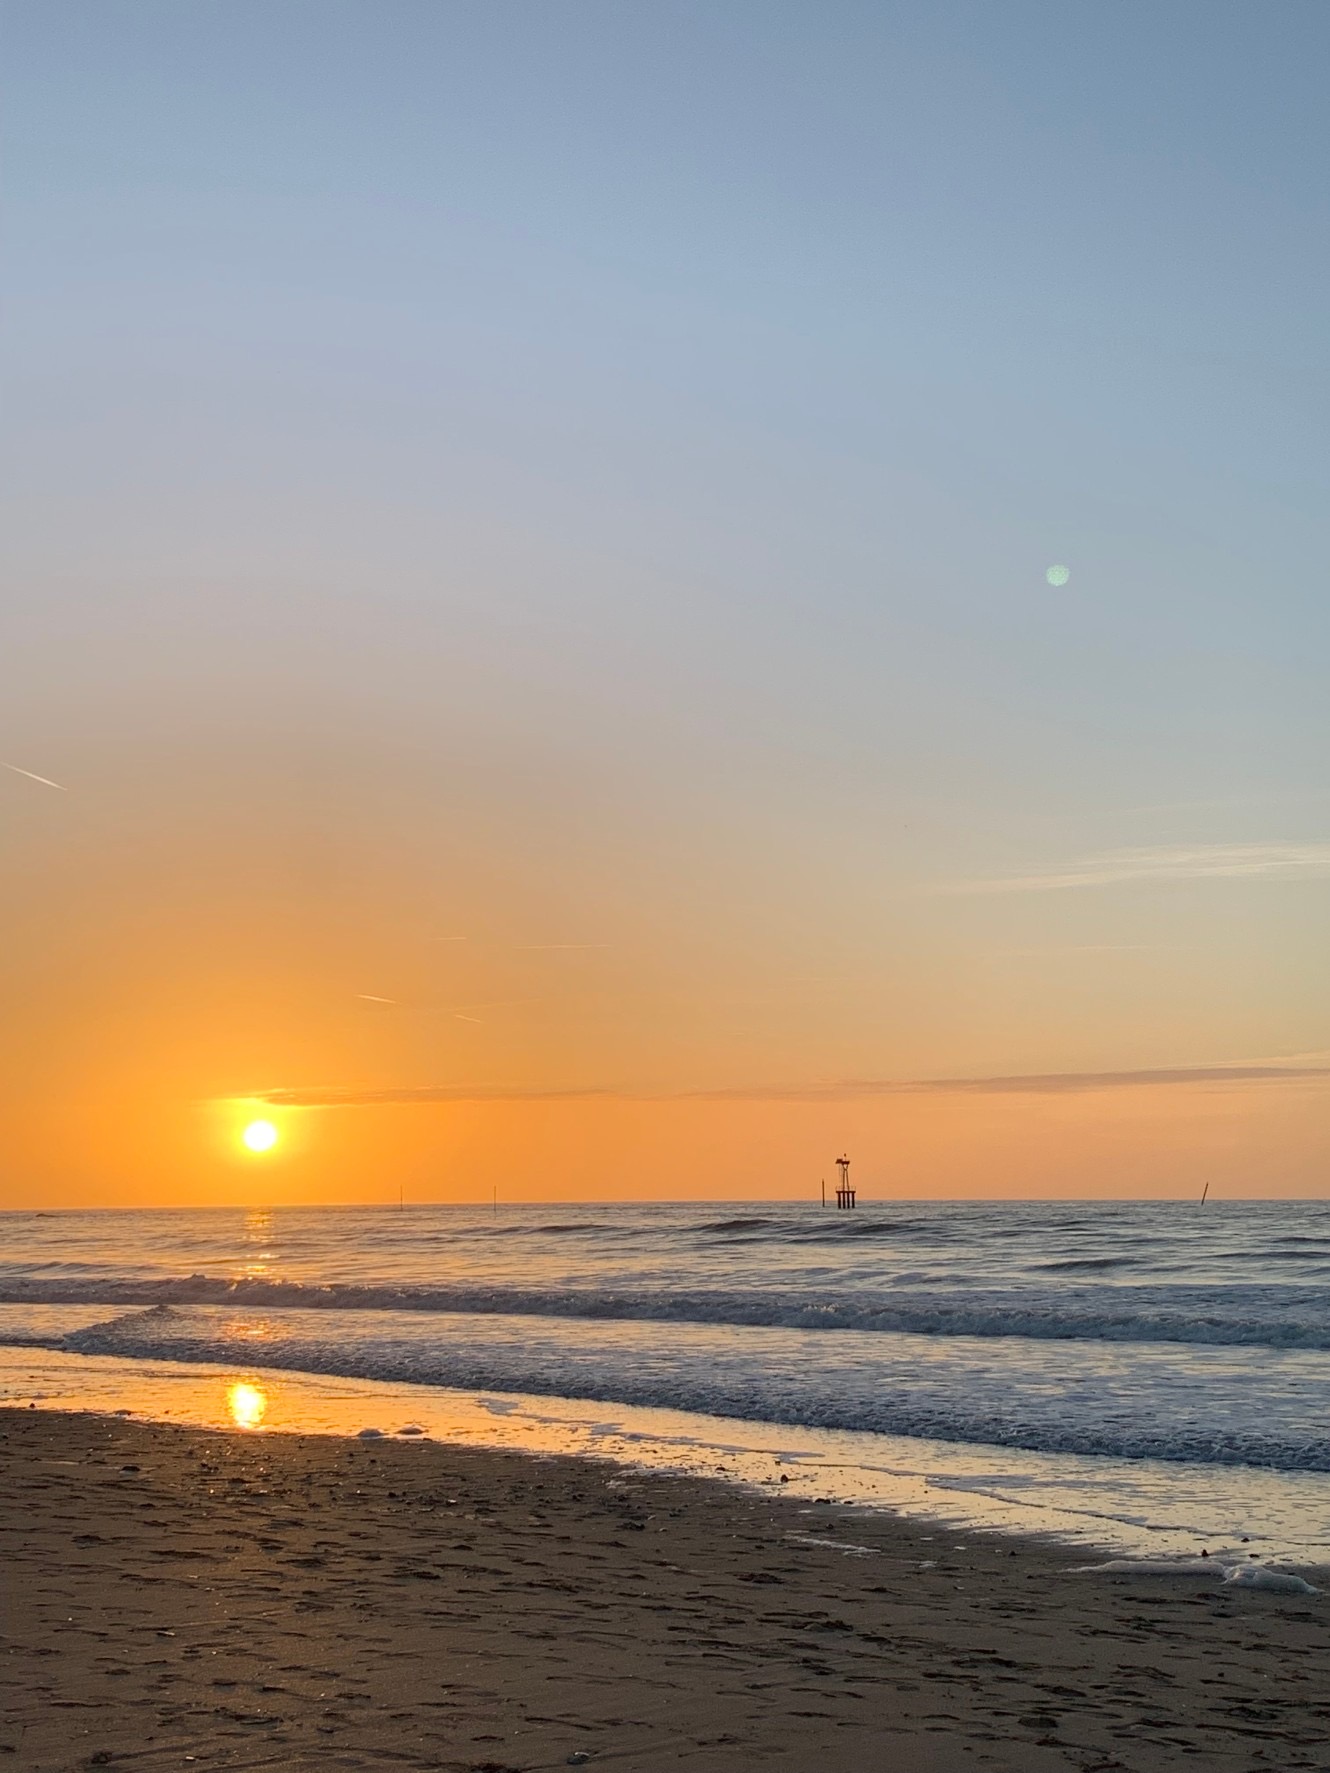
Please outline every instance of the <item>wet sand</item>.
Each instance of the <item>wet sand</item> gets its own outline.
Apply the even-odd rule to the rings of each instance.
[[[1330,1597],[1240,1594],[1159,1578],[1075,1573],[1083,1553],[741,1491],[719,1483],[421,1441],[211,1432],[36,1410],[0,1410],[0,1768],[432,1768],[464,1773],[601,1765],[634,1773],[770,1768],[815,1773],[950,1773],[964,1769],[1146,1773],[1190,1763],[1215,1773],[1330,1768]]]

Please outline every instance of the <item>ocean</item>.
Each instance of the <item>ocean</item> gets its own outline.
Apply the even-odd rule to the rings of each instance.
[[[1267,1539],[1330,1546],[1330,1205],[1319,1203],[881,1203],[846,1212],[785,1203],[165,1211],[0,1214],[0,1398],[41,1402],[107,1395],[112,1374],[135,1409],[134,1384],[193,1371],[286,1375],[292,1398],[351,1397],[360,1415],[466,1399],[513,1438],[515,1418],[563,1423],[581,1451],[592,1427],[603,1444],[684,1444],[694,1464],[757,1457],[836,1470],[839,1491],[865,1496],[864,1470],[910,1470],[933,1494],[972,1495],[1000,1477],[1017,1515],[1037,1492],[1106,1525],[1086,1532],[1114,1545],[1190,1533],[1180,1503],[1199,1498],[1195,1532]]]

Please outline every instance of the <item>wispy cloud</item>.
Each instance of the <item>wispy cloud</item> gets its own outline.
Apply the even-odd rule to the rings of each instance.
[[[261,1090],[245,1097],[277,1107],[331,1108],[442,1103],[527,1102],[605,1100],[640,1102],[729,1101],[837,1101],[907,1095],[1056,1095],[1143,1088],[1212,1085],[1237,1085],[1330,1079],[1330,1063],[1273,1061],[1108,1071],[996,1075],[924,1079],[845,1079],[821,1083],[659,1091],[610,1085],[542,1088],[519,1085],[441,1085],[412,1088],[369,1090],[331,1086],[316,1086]]]
[[[1180,944],[1073,944],[1003,948],[995,951],[999,956],[1022,958],[1062,958],[1069,955],[1085,955],[1174,952],[1180,951]]]
[[[903,1086],[904,1090],[934,1093],[1023,1094],[1060,1094],[1146,1087],[1291,1081],[1301,1079],[1330,1078],[1330,1064],[1259,1063],[1223,1065],[1144,1068],[1136,1070],[1035,1074],[930,1080]],[[872,1093],[874,1086],[866,1085],[866,1093]]]
[[[418,1088],[371,1090],[320,1086],[266,1090],[245,1094],[243,1099],[263,1102],[273,1107],[364,1107],[403,1104],[560,1101],[599,1098],[636,1099],[631,1092],[584,1087],[543,1089],[524,1086],[490,1085],[426,1086]]]
[[[69,792],[64,786],[50,779],[18,766],[5,762],[0,762],[0,767],[38,783],[63,792]]]
[[[1230,845],[1166,846],[1108,852],[1090,857],[1062,869],[1026,875],[986,878],[947,883],[939,890],[951,894],[995,894],[1055,891],[1109,885],[1203,879],[1330,879],[1330,843],[1268,842]]]

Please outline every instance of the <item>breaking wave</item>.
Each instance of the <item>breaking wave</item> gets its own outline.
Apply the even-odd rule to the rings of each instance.
[[[1292,1472],[1330,1472],[1330,1442],[1321,1425],[1318,1403],[1330,1381],[1330,1358],[1318,1353],[1272,1354],[1257,1366],[1222,1349],[1141,1349],[1132,1357],[1100,1344],[1065,1347],[955,1340],[942,1360],[932,1339],[915,1335],[814,1337],[804,1330],[756,1329],[737,1335],[726,1325],[561,1322],[517,1317],[346,1312],[333,1324],[318,1311],[255,1311],[158,1306],[49,1337],[46,1344],[84,1355],[281,1370],[459,1389],[572,1397],[601,1403],[679,1409],[738,1419],[1084,1455],[1257,1467]]]

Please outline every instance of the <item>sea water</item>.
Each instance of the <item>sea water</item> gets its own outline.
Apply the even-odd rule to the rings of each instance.
[[[353,1429],[355,1419],[434,1416],[439,1432],[689,1466],[1012,1525],[1141,1550],[1221,1535],[1330,1559],[1330,1207],[1319,1203],[895,1203],[842,1212],[813,1205],[628,1205],[66,1213],[0,1215],[0,1397],[117,1407],[206,1421],[228,1374],[281,1374],[289,1425]]]

